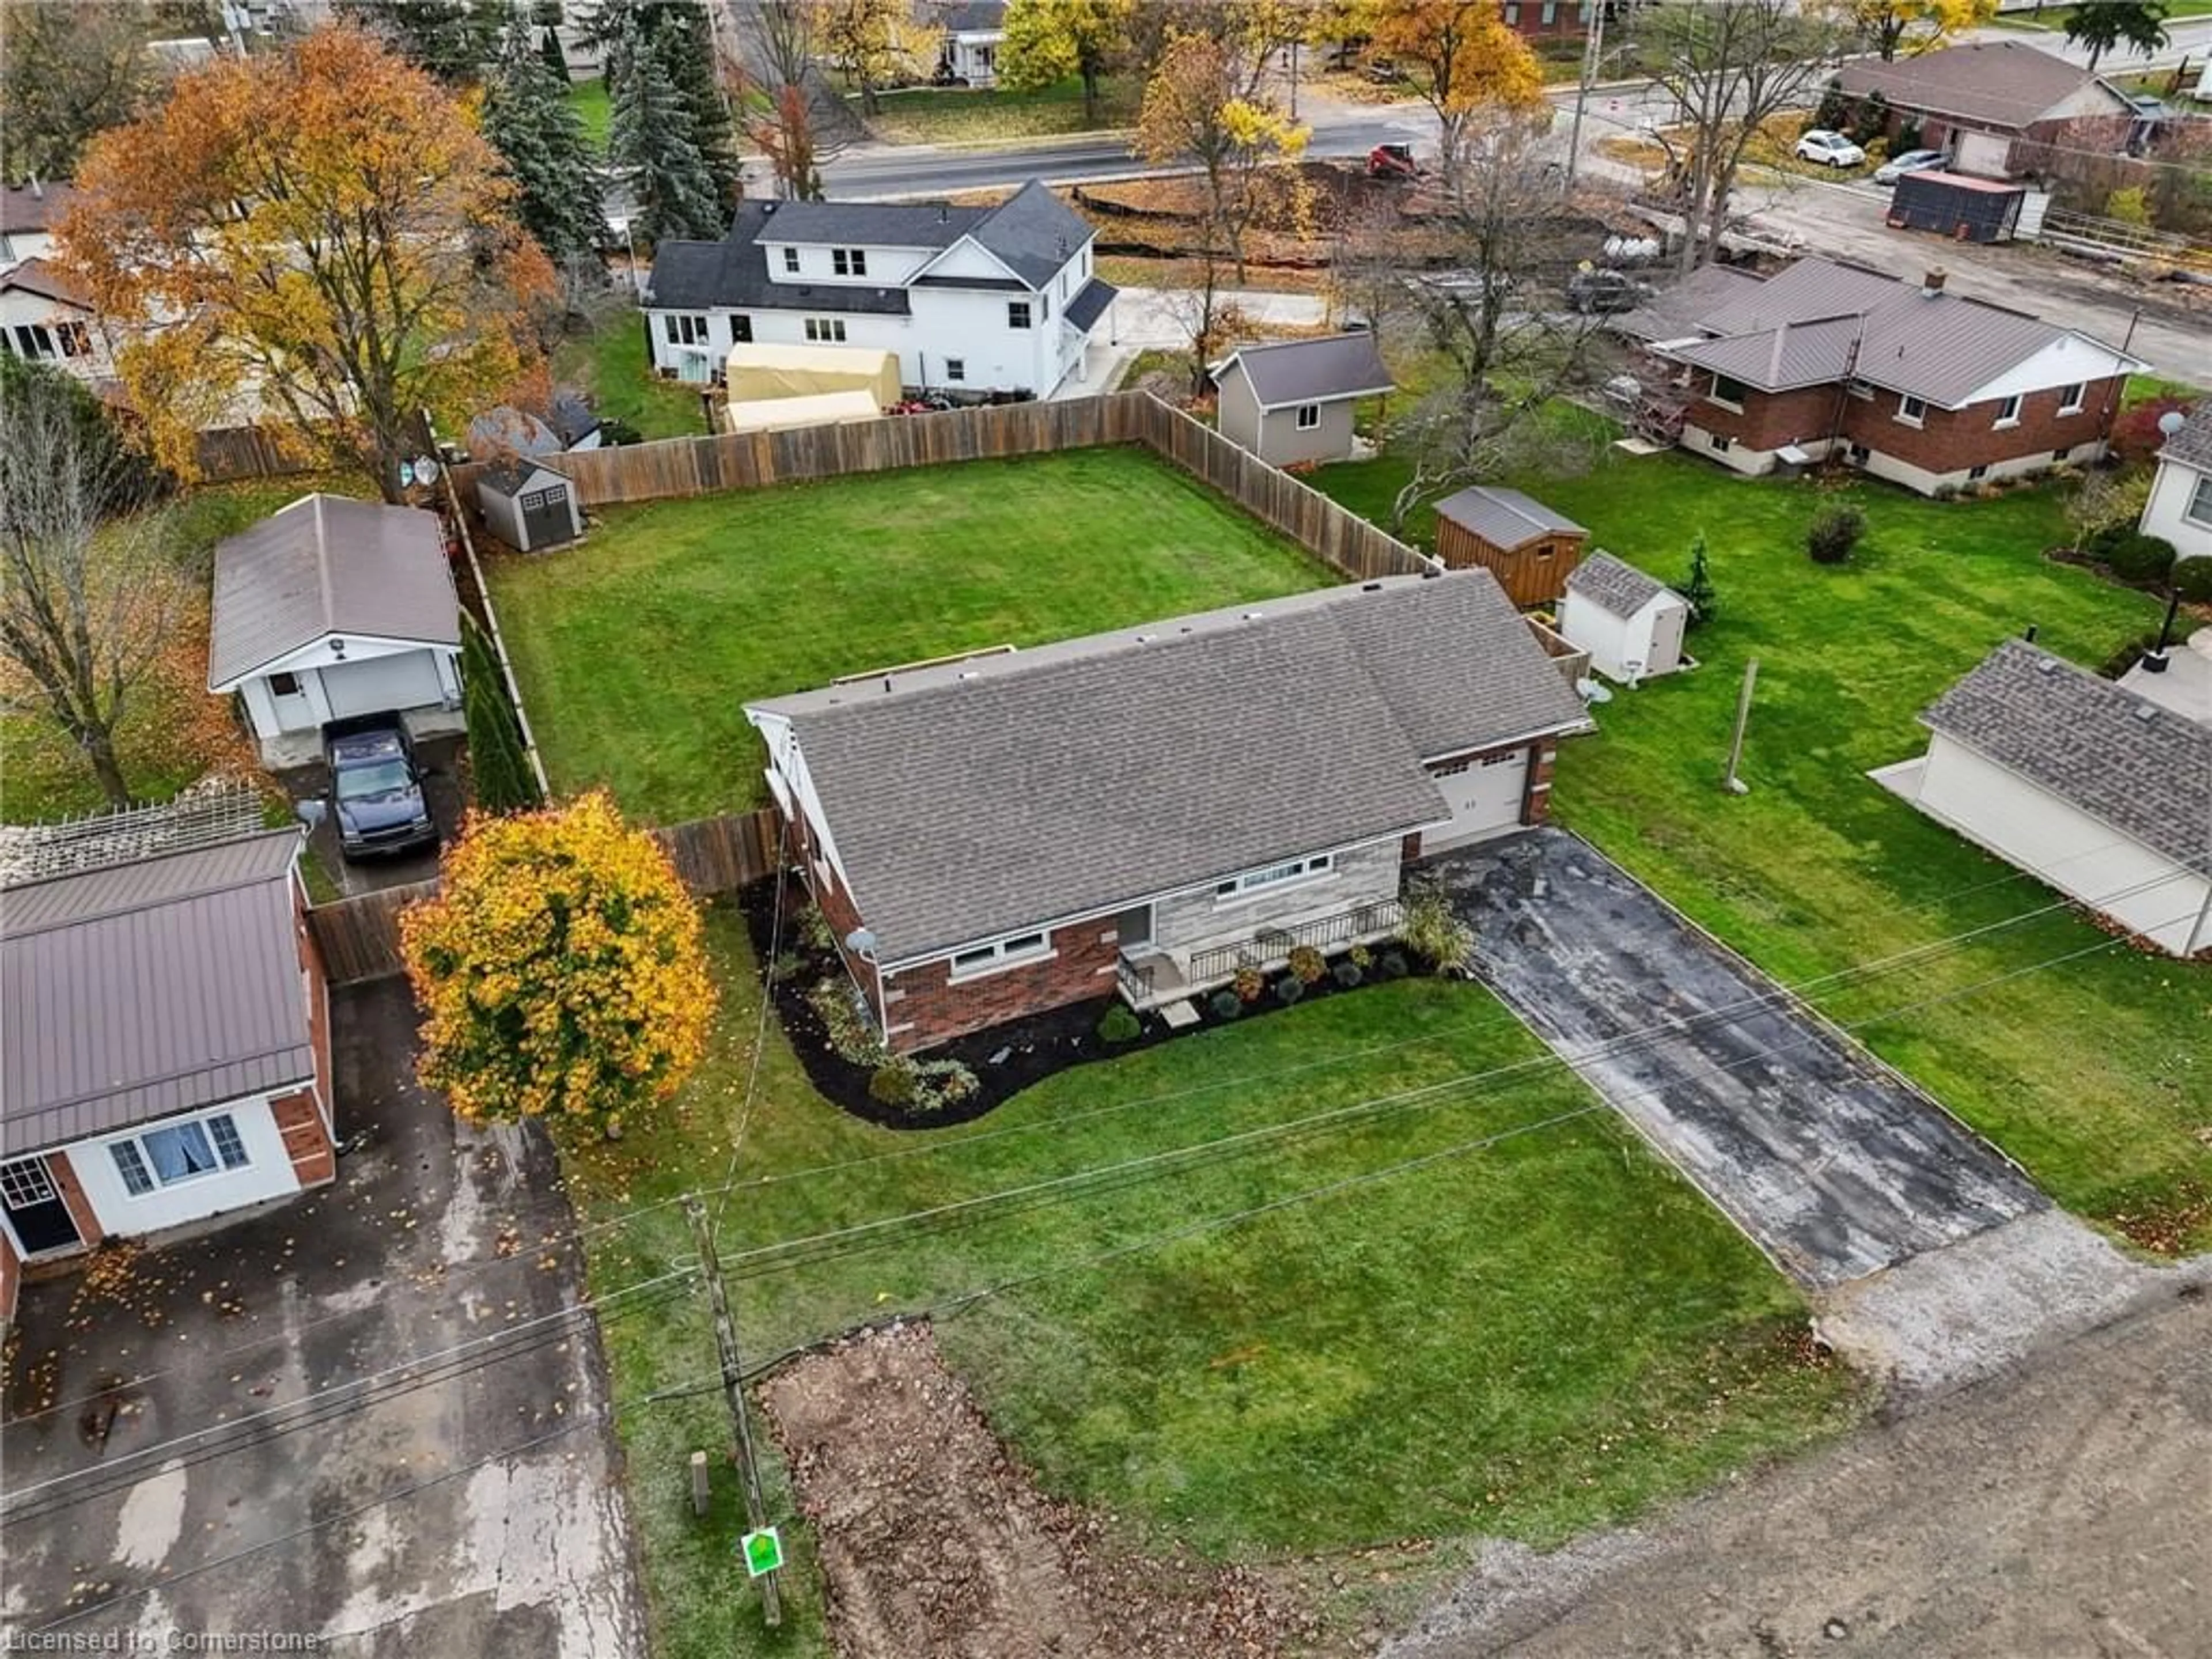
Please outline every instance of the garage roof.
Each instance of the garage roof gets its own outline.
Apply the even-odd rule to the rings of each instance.
[[[295,931],[293,873],[301,836],[290,829],[9,889],[0,956],[6,990],[0,1014],[0,1156],[12,1157],[296,1083],[313,1076],[304,982]]]
[[[430,512],[318,493],[295,502],[216,548],[208,686],[211,693],[228,692],[258,671],[329,635],[358,636],[457,647],[460,642],[459,605],[439,521]]]
[[[2004,642],[1921,716],[1929,728],[1955,738],[2083,811],[2172,860],[2202,872],[2212,867],[2212,730],[2020,640]]]

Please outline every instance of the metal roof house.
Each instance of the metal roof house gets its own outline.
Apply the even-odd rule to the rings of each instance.
[[[1386,394],[1395,389],[1371,331],[1362,330],[1316,337],[1239,346],[1209,372],[1218,390],[1218,425],[1221,434],[1264,460],[1279,466],[1346,459],[1354,453],[1354,412],[1359,399]]]
[[[280,1199],[334,1178],[329,1024],[324,969],[306,927],[300,832],[289,828],[28,881],[0,893],[0,1316],[9,1310],[22,1267],[70,1257],[111,1237],[153,1234]]]
[[[893,1048],[910,1052],[1028,1013],[1117,994],[1137,1007],[1175,1007],[1232,977],[1242,962],[1277,963],[1298,942],[1344,947],[1395,930],[1402,866],[1408,859],[1542,819],[1557,740],[1589,726],[1580,700],[1492,578],[1472,572],[1368,582],[1048,645],[865,675],[745,708],[768,744],[768,780],[813,896],[841,940],[855,984]]]
[[[1042,396],[1085,369],[1085,349],[1117,291],[1093,274],[1091,225],[1034,179],[995,208],[942,204],[748,200],[737,204],[730,232],[720,241],[670,241],[659,245],[642,298],[655,371],[702,385],[715,377],[732,345],[854,345],[896,353],[902,386],[957,393]]]
[[[1553,604],[1563,598],[1569,577],[1582,558],[1589,532],[1521,491],[1496,487],[1473,485],[1437,503],[1436,553],[1449,568],[1480,567],[1492,571],[1516,604],[1526,607]]]
[[[211,694],[240,696],[266,763],[283,766],[313,757],[325,722],[353,716],[397,712],[417,735],[465,729],[460,708],[459,603],[439,520],[426,511],[316,493],[293,503],[216,548],[208,684]]]
[[[2191,957],[2212,947],[2212,728],[2022,641],[2002,644],[1921,715],[1932,737],[1926,755],[1878,771],[1875,780],[1954,831],[2171,954]]]
[[[2096,339],[2043,319],[1958,295],[1939,269],[1916,283],[1843,262],[1807,258],[1761,283],[1729,288],[1713,307],[1682,323],[1680,334],[1647,343],[1662,365],[1671,365],[1689,399],[1678,440],[1683,447],[1747,474],[1834,457],[1926,495],[1949,493],[1987,479],[2026,474],[2102,455],[2124,379],[2146,365]]]

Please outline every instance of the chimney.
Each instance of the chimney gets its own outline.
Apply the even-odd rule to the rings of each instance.
[[[942,223],[949,222],[949,204],[940,203],[938,207],[938,211],[937,215],[939,222]]]
[[[1924,276],[1922,292],[1925,297],[1933,298],[1941,295],[1944,290],[1948,273],[1942,267],[1929,268]]]
[[[1789,325],[1786,321],[1775,329],[1768,369],[1769,384],[1780,384],[1781,367],[1787,340]]]
[[[35,173],[30,176],[28,182],[31,193],[35,199],[43,199],[43,184]]]

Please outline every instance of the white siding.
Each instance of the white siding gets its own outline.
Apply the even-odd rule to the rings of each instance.
[[[115,371],[103,337],[92,313],[17,289],[0,291],[0,331],[6,337],[0,349],[17,356],[33,356],[77,378],[88,380],[110,377]],[[52,356],[26,350],[15,334],[18,325],[44,327],[52,343]],[[86,350],[77,355],[63,355],[59,330],[70,324],[82,325],[86,331]]]
[[[831,246],[778,243],[763,237],[761,241],[771,280],[831,286],[871,289],[902,287],[930,262],[933,250],[864,246],[858,250],[864,255],[865,274],[857,276],[836,275],[834,251]],[[787,267],[785,248],[794,247],[799,256],[799,270],[794,273]]]
[[[1620,618],[1570,586],[1561,605],[1559,633],[1571,643],[1589,653],[1591,668],[1606,678],[1621,682],[1650,678],[1675,671],[1680,666],[1681,624],[1668,618],[1686,619],[1687,603],[1671,592],[1654,596],[1630,618]]]
[[[265,1097],[253,1096],[229,1104],[161,1121],[166,1123],[203,1119],[218,1110],[230,1114],[250,1161],[244,1168],[216,1171],[137,1197],[127,1192],[109,1147],[130,1135],[111,1135],[75,1143],[66,1149],[76,1176],[104,1231],[116,1236],[155,1232],[298,1192],[301,1187]],[[137,1126],[140,1132],[161,1124]]]
[[[2074,384],[2084,385],[2122,373],[2128,368],[2128,359],[2071,334],[2053,342],[1961,400],[1962,406],[1995,401],[2011,396],[2055,390]],[[2078,416],[2081,429],[2075,441],[2087,442],[2097,437],[2097,410],[2093,405]]]
[[[2199,486],[2208,475],[2176,461],[2160,460],[2141,521],[2142,532],[2168,540],[2183,557],[2212,556],[2212,523],[2186,517]]]
[[[1934,734],[1913,799],[1920,809],[1978,845],[2178,954],[2186,952],[2207,896],[2207,881],[1944,733]],[[2193,948],[2202,948],[2212,939],[2198,936]]]

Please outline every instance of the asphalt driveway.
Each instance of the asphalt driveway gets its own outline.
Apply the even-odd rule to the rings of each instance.
[[[1542,828],[1441,857],[1432,866],[1474,930],[1474,970],[1594,1087],[1802,1285],[1832,1287],[1978,1233],[2047,1204],[2021,1174],[1912,1086],[1789,998],[1774,981],[1703,933],[1588,844],[1559,829]]]
[[[576,1311],[581,1274],[550,1146],[538,1131],[467,1129],[411,1078],[414,1017],[401,981],[340,992],[333,1002],[341,1154],[337,1184],[199,1238],[25,1290],[4,1403],[0,1649],[42,1632],[87,1638],[136,1632],[143,1651],[168,1651],[183,1634],[313,1633],[319,1651],[353,1656],[527,1655],[568,1659],[644,1651],[644,1622],[614,1462],[602,1358],[590,1318]]]
[[[335,818],[327,813],[308,833],[313,854],[343,894],[349,896],[428,880],[437,876],[441,848],[434,847],[349,862],[341,854]],[[418,761],[425,770],[424,795],[438,831],[447,842],[457,836],[466,806],[459,775],[465,740],[458,735],[421,738],[416,744]],[[331,789],[330,770],[325,763],[319,761],[280,770],[274,774],[292,801],[327,800]]]

